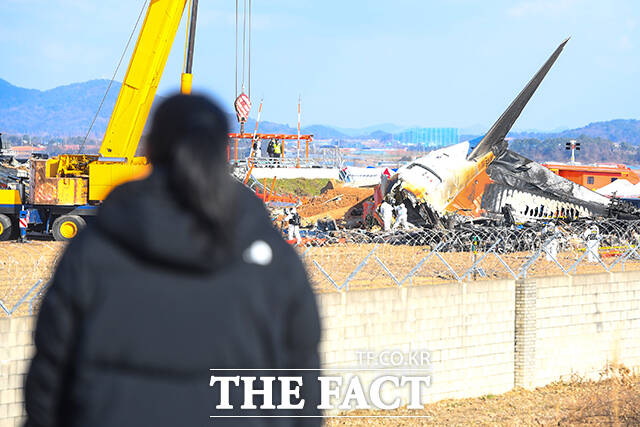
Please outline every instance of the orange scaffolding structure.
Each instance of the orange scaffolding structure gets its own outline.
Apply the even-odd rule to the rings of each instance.
[[[300,140],[305,142],[305,159],[309,161],[309,146],[313,139],[313,135],[281,134],[245,133],[229,133],[230,145],[232,140],[234,143],[234,160],[236,164],[238,161],[238,140],[249,140],[252,144],[254,139],[267,140],[275,139],[283,141],[282,148],[280,155],[281,159],[285,157],[285,141],[297,141],[297,163],[299,168],[300,155],[299,157]],[[228,147],[228,160],[231,161],[231,151]]]

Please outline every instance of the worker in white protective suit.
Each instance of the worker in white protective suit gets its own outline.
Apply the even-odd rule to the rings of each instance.
[[[383,223],[383,230],[388,232],[391,228],[391,226],[393,211],[393,207],[385,199],[381,204],[379,208],[380,213]]]
[[[400,203],[399,205],[395,207],[396,216],[396,220],[393,226],[393,230],[400,228],[403,229],[409,229],[408,225],[407,214],[408,214],[407,209],[404,203]]]
[[[558,247],[559,245],[557,233],[557,225],[553,222],[549,222],[542,230],[543,245],[546,245],[546,249],[545,253],[547,261],[552,261],[557,260]]]
[[[599,259],[599,249],[600,235],[598,226],[594,223],[591,227],[587,228],[583,234],[583,238],[586,240],[587,260],[589,262],[597,262]]]
[[[289,212],[289,213],[285,220],[288,220],[288,241],[295,239],[298,245],[302,242],[300,231],[301,219],[294,206]]]

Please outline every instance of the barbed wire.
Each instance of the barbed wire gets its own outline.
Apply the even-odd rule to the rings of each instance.
[[[57,242],[39,241],[25,244],[3,242],[0,246],[0,316],[13,315],[25,315],[35,311],[39,305],[39,300],[42,296],[64,247],[64,244]]]
[[[418,229],[377,232],[360,230],[312,231],[306,233],[298,247],[313,283],[318,291],[328,291],[428,284],[457,280],[514,279],[536,276],[591,273],[640,269],[640,249],[636,249],[640,238],[640,221],[626,221],[610,219],[601,221],[580,221],[567,224],[561,223],[551,230],[544,224],[537,223],[513,227],[498,226],[466,225],[452,229]],[[588,241],[593,238],[598,242],[596,248],[589,249]],[[597,236],[590,237],[593,226],[597,226]]]
[[[609,220],[561,223],[552,231],[543,224],[506,227],[474,225],[466,225],[452,229],[413,229],[384,232],[363,230],[303,230],[301,243],[294,243],[304,263],[314,288],[318,292],[329,292],[376,288],[425,285],[456,281],[476,281],[494,279],[517,279],[529,277],[640,270],[640,221]],[[36,311],[64,245],[57,242],[35,242],[27,244],[5,243],[0,245],[0,315],[23,315]],[[595,225],[598,233],[594,249],[589,249],[589,233]]]

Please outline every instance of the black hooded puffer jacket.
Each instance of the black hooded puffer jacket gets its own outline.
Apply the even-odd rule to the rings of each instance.
[[[104,203],[96,221],[68,245],[42,304],[35,337],[36,353],[26,380],[27,427],[59,426],[63,427],[187,426],[320,425],[320,418],[270,418],[210,419],[211,415],[244,413],[215,410],[219,398],[218,389],[209,385],[212,369],[284,368],[317,369],[320,328],[316,302],[301,262],[293,250],[273,228],[261,202],[238,183],[237,218],[230,258],[222,264],[213,262],[210,256],[211,240],[201,233],[194,217],[177,204],[168,192],[162,174],[154,172],[148,179],[125,184],[115,189]],[[310,379],[304,386],[300,397],[306,399],[304,415],[317,415],[318,390]],[[241,405],[243,394],[236,393],[231,395],[231,404]]]

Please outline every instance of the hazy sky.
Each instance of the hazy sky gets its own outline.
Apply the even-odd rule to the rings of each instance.
[[[256,105],[264,96],[263,120],[295,124],[298,94],[303,96],[303,124],[324,124],[346,127],[360,127],[383,122],[407,126],[490,126],[560,42],[568,36],[573,37],[514,128],[521,129],[549,129],[581,126],[590,122],[618,118],[640,118],[640,2],[633,0],[524,0],[520,1],[422,0],[253,0],[252,69],[252,99]],[[0,0],[0,77],[22,87],[42,89],[98,78],[110,78],[144,0]],[[201,0],[194,68],[195,88],[217,96],[230,111],[234,96],[235,4],[234,0]],[[185,34],[182,24],[158,93],[166,94],[178,89]],[[117,78],[122,79],[126,63]]]

